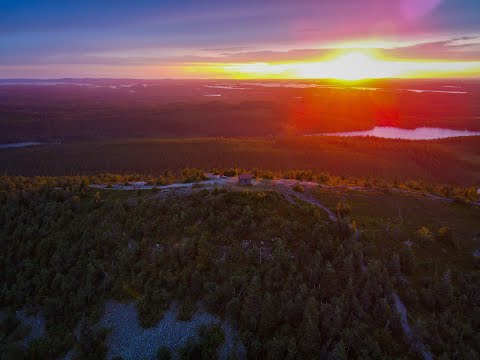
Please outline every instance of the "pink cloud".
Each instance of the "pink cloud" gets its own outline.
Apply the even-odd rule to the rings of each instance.
[[[401,13],[405,19],[410,20],[415,20],[422,17],[426,15],[436,8],[443,0],[402,0],[400,5]]]

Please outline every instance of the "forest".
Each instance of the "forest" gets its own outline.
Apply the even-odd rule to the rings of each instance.
[[[126,192],[93,189],[88,185],[100,177],[24,177],[2,176],[0,180],[0,236],[2,248],[0,255],[0,307],[5,314],[0,324],[0,351],[2,359],[28,359],[61,358],[70,351],[74,359],[98,359],[107,356],[109,329],[96,327],[108,299],[135,304],[141,326],[148,328],[156,324],[173,301],[179,302],[181,319],[188,319],[201,306],[237,328],[248,359],[383,359],[387,358],[406,359],[425,358],[425,352],[441,359],[478,359],[480,351],[480,264],[476,257],[466,255],[465,248],[471,240],[447,227],[427,228],[427,224],[406,234],[396,231],[372,232],[357,228],[356,206],[339,201],[334,208],[338,220],[333,222],[319,209],[304,203],[290,203],[279,192],[251,188],[235,191],[217,188],[212,190],[199,188],[187,194],[152,191]],[[180,359],[214,359],[223,335],[219,327],[206,327],[198,339],[175,351]],[[19,309],[45,317],[46,336],[32,342],[26,347],[18,344],[29,332],[16,317],[14,311]],[[407,308],[413,335],[406,334],[398,300]],[[157,357],[165,360],[173,355],[170,349],[159,347]],[[129,181],[124,175],[105,175],[102,180]],[[477,210],[465,204],[456,204],[476,216]],[[191,180],[196,171],[184,171],[185,180]],[[234,350],[227,358],[239,358]],[[314,176],[304,171],[303,176]]]
[[[50,84],[46,81],[39,85],[12,82],[0,87],[0,142],[33,141],[52,142],[134,137],[240,137],[288,136],[340,131],[367,130],[377,126],[393,126],[411,129],[424,126],[479,131],[480,100],[480,86],[478,81],[418,80],[373,80],[348,84],[329,81],[297,81],[291,86],[288,81],[262,81],[167,80],[101,79],[65,79]]]
[[[478,137],[470,137],[423,141],[374,138],[320,137],[297,137],[238,138],[225,138],[221,137],[176,139],[154,138],[105,139],[96,141],[55,143],[16,149],[0,149],[0,172],[7,175],[47,175],[51,176],[72,175],[93,175],[102,173],[133,174],[160,176],[166,171],[180,172],[187,167],[204,169],[236,167],[249,170],[258,169],[275,172],[286,172],[297,169],[307,169],[317,173],[327,173],[340,177],[372,178],[404,181],[415,180],[431,183],[480,187],[480,171]]]

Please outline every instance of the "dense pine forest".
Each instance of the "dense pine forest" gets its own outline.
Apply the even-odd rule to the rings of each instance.
[[[74,177],[0,177],[0,210],[0,307],[2,311],[0,331],[1,359],[61,359],[68,353],[74,359],[101,359],[107,355],[109,329],[97,326],[107,300],[135,303],[141,327],[150,328],[160,321],[173,301],[179,304],[179,320],[188,320],[200,308],[218,316],[238,330],[244,352],[231,351],[227,358],[274,359],[346,359],[425,358],[432,355],[440,359],[478,359],[480,352],[480,264],[468,249],[475,234],[455,233],[453,228],[424,226],[406,233],[393,222],[388,230],[367,232],[357,224],[356,205],[340,202],[335,205],[336,222],[332,222],[323,211],[306,203],[289,201],[277,191],[253,188],[233,189],[198,187],[187,193],[152,190],[125,192],[93,189],[88,185],[94,181],[130,181],[134,179],[111,175],[102,178]],[[165,359],[175,356],[185,359],[216,359],[218,347],[223,341],[222,329],[212,326],[203,329],[198,338],[179,349],[158,348],[157,358]],[[17,318],[16,309],[45,318],[46,334],[25,346],[21,343],[31,330]],[[451,205],[474,216],[478,216],[478,210],[462,201]],[[184,181],[197,180],[197,171],[184,171]],[[408,308],[408,316],[402,317],[402,307]]]
[[[52,176],[75,175],[89,175],[101,173],[160,175],[167,171],[180,171],[184,168],[191,167],[206,169],[236,167],[247,169],[258,169],[280,173],[296,169],[308,169],[314,172],[327,172],[336,176],[374,178],[406,181],[410,179],[417,179],[432,183],[480,186],[479,137],[469,137],[419,141],[365,137],[333,137],[298,136],[292,137],[240,138],[152,138],[104,139],[96,141],[55,143],[20,148],[0,149],[0,160],[2,175],[48,175]]]

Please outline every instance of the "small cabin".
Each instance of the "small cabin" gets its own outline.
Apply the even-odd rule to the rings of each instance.
[[[143,181],[138,181],[134,182],[131,182],[131,185],[134,187],[139,187],[147,185],[147,182]]]
[[[251,185],[252,183],[252,175],[247,173],[241,173],[243,174],[239,174],[239,184],[242,185]]]

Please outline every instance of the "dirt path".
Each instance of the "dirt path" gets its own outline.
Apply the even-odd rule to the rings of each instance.
[[[175,183],[167,185],[160,186],[147,184],[148,183],[140,181],[138,182],[133,182],[128,185],[122,184],[115,184],[110,186],[102,184],[93,184],[89,186],[93,188],[111,190],[134,191],[141,190],[151,190],[155,188],[160,190],[193,188],[195,186],[201,186],[208,187],[221,186],[232,185],[236,183],[236,178],[231,178],[209,175],[207,180],[198,182],[182,183]]]
[[[327,206],[323,204],[317,199],[311,195],[306,192],[303,193],[295,191],[292,187],[283,184],[275,185],[275,189],[283,195],[287,200],[293,203],[293,198],[296,198],[304,202],[308,203],[321,209],[325,211],[332,222],[336,222],[337,218],[335,214]]]
[[[420,352],[424,360],[433,360],[433,355],[428,349],[425,344],[421,343],[423,342],[415,336],[409,324],[407,317],[407,310],[405,306],[395,291],[392,295],[394,299],[395,308],[400,316],[400,320],[403,331],[407,340],[410,344],[414,346],[417,351]]]

